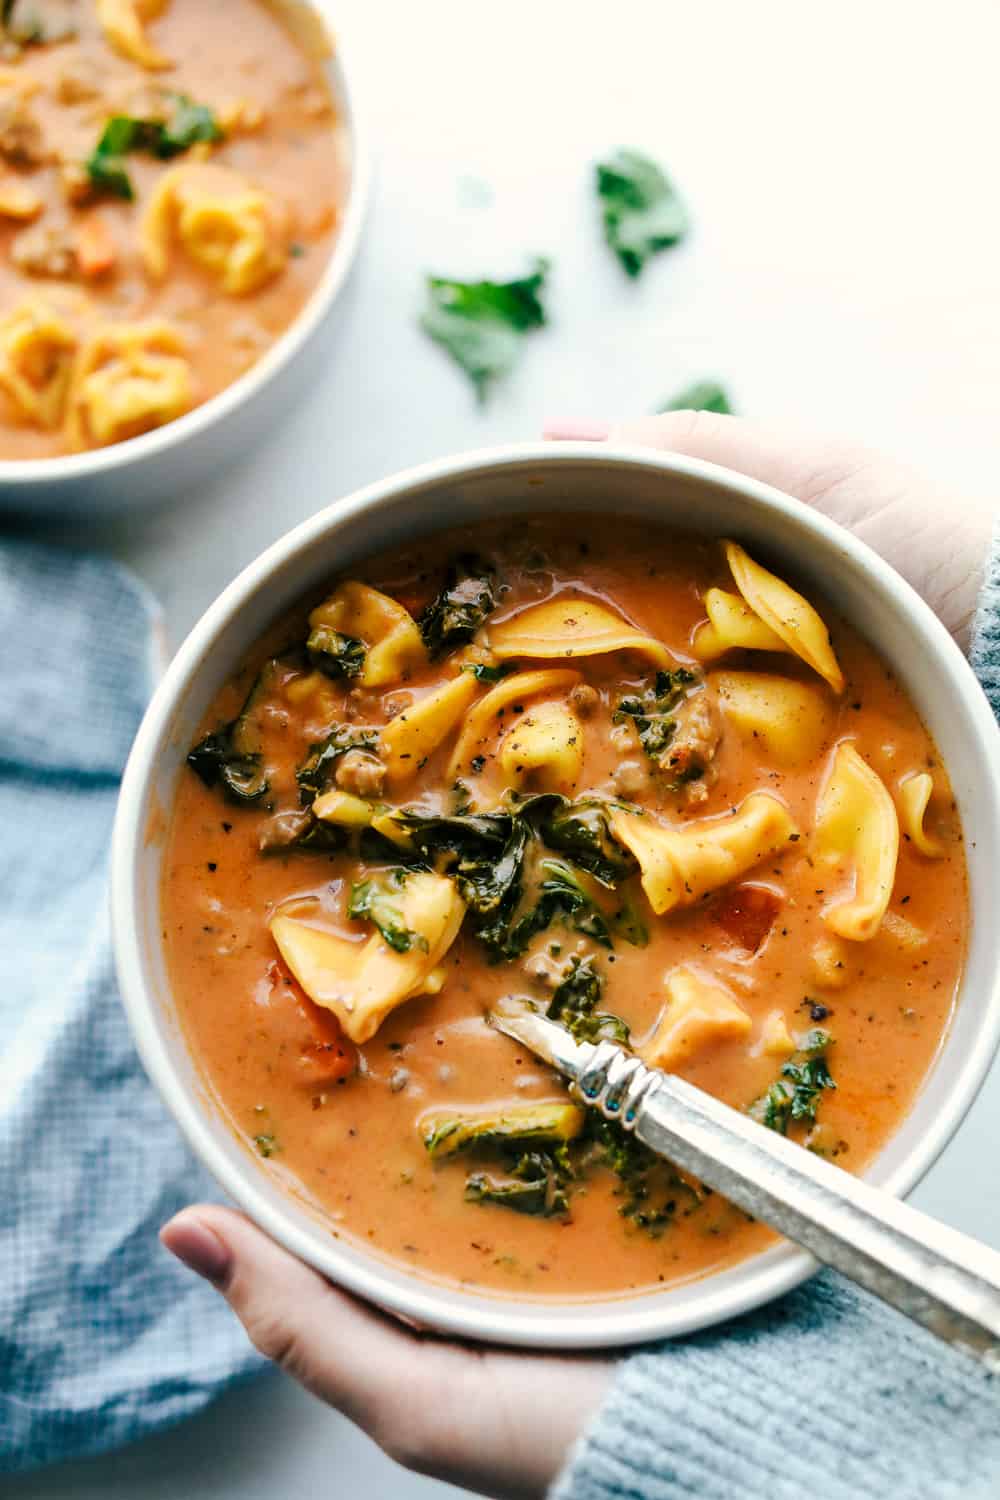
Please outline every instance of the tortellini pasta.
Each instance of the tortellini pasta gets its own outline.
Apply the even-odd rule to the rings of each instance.
[[[736,812],[720,817],[701,820],[678,827],[668,827],[652,817],[616,808],[610,811],[609,824],[613,837],[631,851],[639,863],[641,883],[654,913],[660,915],[676,907],[690,905],[742,875],[760,861],[783,850],[797,835],[796,825],[786,807],[769,793],[755,792],[747,796]]]
[[[30,222],[40,214],[44,205],[41,195],[29,184],[13,179],[0,182],[0,217],[22,222]]]
[[[145,24],[160,15],[166,7],[167,0],[96,0],[97,19],[109,44],[123,57],[149,70],[158,70],[170,67],[172,62],[150,43],[145,32]]]
[[[668,669],[675,665],[673,658],[662,643],[644,634],[605,606],[578,598],[560,599],[526,608],[498,625],[486,627],[482,638],[494,655],[501,660],[520,657],[542,659],[570,659],[627,650],[646,656],[659,668]]]
[[[925,821],[929,804],[934,791],[933,777],[928,772],[919,772],[904,778],[899,787],[899,799],[903,831],[915,848],[927,858],[942,858],[946,851],[941,841],[928,832]]]
[[[75,449],[86,449],[123,441],[178,418],[191,408],[196,394],[182,335],[170,324],[159,319],[144,323],[109,325],[99,329],[82,345],[73,367],[67,414],[68,437]]]
[[[876,935],[891,896],[898,855],[899,829],[894,802],[878,774],[865,762],[851,741],[838,744],[818,801],[813,841],[813,853],[819,872],[826,872],[826,878],[840,876],[850,884],[850,892],[829,902],[822,913],[825,924],[839,936],[852,941],[867,941]]]
[[[479,685],[472,673],[460,672],[455,678],[441,685],[391,719],[380,734],[380,755],[385,765],[390,786],[397,786],[412,778],[428,756],[438,749],[455,729],[476,696]]]
[[[583,764],[583,727],[567,703],[541,702],[521,715],[506,733],[500,743],[499,760],[506,784],[517,788],[571,794],[579,783]]]
[[[68,323],[43,301],[28,298],[0,321],[0,389],[6,394],[20,418],[42,428],[55,429],[62,420],[77,340]]]
[[[279,912],[271,921],[271,933],[285,963],[310,999],[334,1013],[346,1035],[358,1045],[369,1041],[390,1011],[417,995],[439,992],[445,977],[439,965],[459,932],[465,908],[452,880],[429,872],[410,872],[398,894],[398,905],[405,926],[418,938],[405,953],[394,950],[377,932],[361,945],[310,924],[300,916]]]
[[[311,612],[309,621],[312,631],[326,626],[343,635],[361,640],[366,648],[364,664],[358,679],[363,686],[373,688],[401,682],[416,669],[426,664],[427,656],[417,625],[407,610],[395,600],[374,588],[356,581],[347,581],[337,587],[327,600]]]
[[[694,644],[697,654],[707,660],[731,648],[786,651],[803,659],[839,694],[844,690],[845,680],[831,644],[828,630],[819,614],[803,597],[782,580],[753,560],[739,544],[729,541],[724,544],[725,555],[740,596],[753,615],[766,629],[766,634],[734,608],[731,595],[721,591],[709,591],[713,595],[708,627],[703,627],[696,635]]]
[[[778,764],[788,767],[804,765],[816,759],[830,735],[833,727],[833,709],[825,690],[812,684],[770,673],[719,671],[708,677],[726,717],[741,733],[758,741],[767,755]]]
[[[752,1024],[750,1016],[724,987],[687,968],[678,968],[666,977],[668,1003],[652,1035],[640,1050],[645,1061],[666,1071],[674,1071],[723,1043],[748,1038]]]
[[[138,234],[145,267],[153,280],[162,281],[169,270],[170,248],[175,238],[191,260],[214,276],[223,292],[236,297],[255,291],[285,267],[288,252],[283,242],[283,214],[274,199],[228,168],[212,164],[188,163],[172,168],[163,175],[144,212]]]
[[[762,620],[738,594],[717,588],[706,590],[703,602],[709,619],[695,633],[692,644],[695,655],[702,661],[711,661],[734,649],[754,650],[781,653],[791,651],[781,637]]]
[[[762,1025],[759,1046],[762,1055],[772,1057],[789,1057],[796,1051],[796,1044],[783,1013],[780,1009],[774,1009],[767,1014]]]
[[[472,707],[469,712],[448,768],[448,781],[455,782],[467,773],[474,758],[481,753],[499,727],[503,728],[503,717],[509,707],[545,693],[567,692],[580,681],[580,674],[570,669],[553,668],[517,673],[503,679]]]

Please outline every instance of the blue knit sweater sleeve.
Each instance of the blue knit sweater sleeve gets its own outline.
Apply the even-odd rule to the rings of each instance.
[[[549,1500],[789,1500],[982,1500],[1000,1495],[1000,1385],[963,1357],[830,1272],[824,1272],[795,1293],[736,1322],[632,1355],[619,1365],[602,1408],[570,1456]],[[974,628],[970,659],[995,711],[1000,718],[1000,530],[998,526]]]

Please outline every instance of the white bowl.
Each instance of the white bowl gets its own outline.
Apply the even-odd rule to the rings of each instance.
[[[332,320],[338,298],[356,258],[367,202],[371,167],[367,131],[338,28],[335,50],[325,66],[341,122],[347,133],[350,155],[350,182],[332,252],[321,278],[299,315],[260,360],[227,388],[186,415],[144,435],[105,448],[51,458],[13,461],[0,459],[0,510],[33,516],[55,514],[89,516],[108,513],[184,493],[249,448],[258,437],[292,407],[313,382],[328,342],[316,337]],[[313,6],[323,16],[326,4]]]
[[[508,446],[450,458],[396,475],[334,504],[278,541],[230,585],[193,630],[169,668],[141,727],[125,774],[113,844],[112,912],[122,993],[142,1059],[194,1150],[231,1197],[274,1238],[338,1283],[403,1317],[450,1334],[513,1345],[576,1348],[618,1345],[685,1333],[746,1311],[794,1287],[816,1268],[809,1256],[785,1244],[719,1273],[659,1292],[564,1302],[482,1294],[430,1279],[332,1236],[316,1214],[282,1188],[225,1125],[187,1049],[171,997],[159,935],[159,888],[164,842],[150,837],[158,809],[169,808],[200,718],[244,653],[276,616],[338,571],[388,546],[444,527],[519,511],[613,511],[711,535],[733,534],[827,595],[895,669],[935,738],[949,770],[968,839],[973,932],[956,1016],[912,1111],[870,1170],[870,1179],[897,1195],[911,1190],[954,1133],[980,1086],[1000,1039],[1000,943],[993,896],[1000,871],[1000,797],[995,770],[1000,761],[1000,732],[970,668],[931,610],[887,564],[854,537],[793,499],[758,482],[695,459],[607,445],[559,443]]]

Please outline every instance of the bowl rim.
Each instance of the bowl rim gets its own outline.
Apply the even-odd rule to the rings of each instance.
[[[826,548],[836,548],[876,580],[933,644],[939,670],[954,673],[984,753],[1000,759],[1000,729],[968,661],[929,606],[893,568],[848,530],[776,488],[705,460],[630,444],[538,441],[475,449],[408,468],[338,499],[276,540],[225,588],[186,637],[163,677],[139,729],[123,777],[112,842],[110,893],[112,928],[120,990],[141,1060],[193,1151],[233,1201],[278,1242],[339,1285],[416,1326],[467,1339],[530,1348],[594,1349],[680,1336],[752,1311],[797,1287],[819,1269],[811,1255],[786,1242],[694,1282],[704,1291],[692,1304],[672,1309],[655,1295],[605,1296],[584,1301],[513,1299],[456,1291],[449,1283],[407,1275],[404,1265],[371,1255],[352,1241],[313,1237],[264,1191],[256,1162],[230,1159],[213,1137],[206,1106],[178,1079],[157,1023],[159,1003],[145,979],[138,871],[148,823],[156,752],[219,637],[247,603],[324,535],[349,527],[358,516],[432,485],[460,481],[485,470],[594,462],[650,470],[735,490],[759,510],[794,520]],[[935,1162],[970,1109],[1000,1044],[1000,969],[998,965],[980,1024],[942,1108],[928,1121],[902,1161],[879,1184],[900,1198],[911,1191]]]
[[[344,285],[357,256],[371,190],[372,164],[367,108],[353,62],[350,40],[345,51],[340,24],[334,35],[324,0],[307,0],[330,36],[332,50],[323,65],[331,71],[340,102],[339,123],[346,129],[350,151],[350,174],[346,205],[325,270],[297,315],[260,359],[229,385],[182,416],[140,436],[99,448],[44,458],[0,459],[0,487],[15,484],[22,490],[102,476],[167,454],[173,447],[195,439],[251,399],[300,354],[324,320]]]

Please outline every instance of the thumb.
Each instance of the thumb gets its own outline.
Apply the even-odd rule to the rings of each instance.
[[[160,1242],[176,1257],[215,1286],[236,1314],[257,1350],[310,1390],[377,1437],[380,1415],[393,1396],[401,1373],[405,1371],[413,1337],[338,1289],[271,1240],[240,1213],[215,1205],[200,1205],[183,1211],[162,1228]]]

